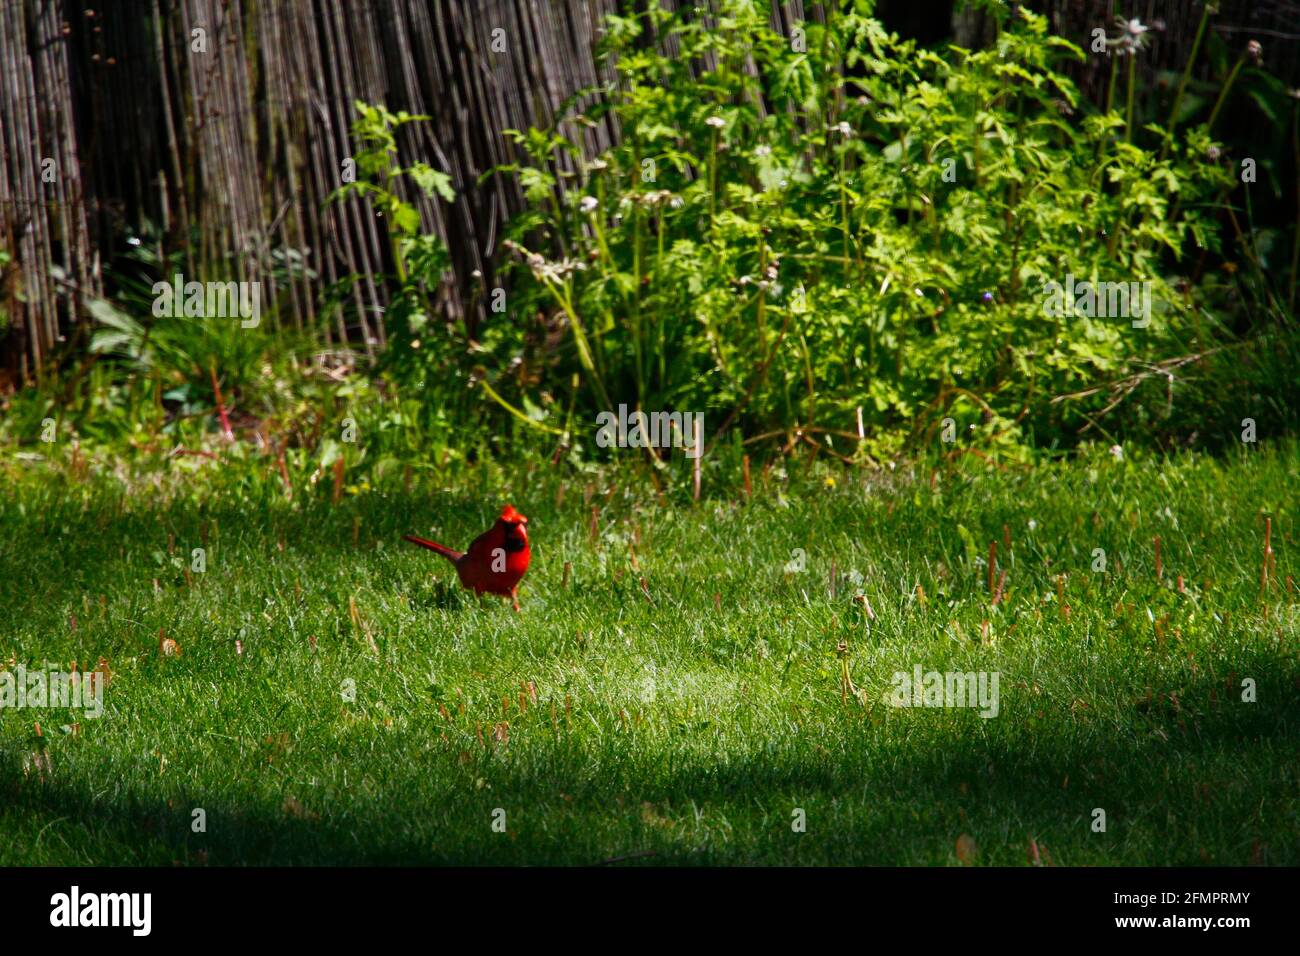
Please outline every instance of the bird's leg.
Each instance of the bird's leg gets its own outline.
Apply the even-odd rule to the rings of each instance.
[[[512,607],[515,613],[520,613],[520,607],[517,595],[517,587],[511,589],[510,595],[512,602]]]

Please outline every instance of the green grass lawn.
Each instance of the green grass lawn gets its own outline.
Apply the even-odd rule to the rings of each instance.
[[[1030,842],[1052,864],[1300,864],[1300,596],[1293,587],[1300,452],[1288,447],[1222,459],[1115,460],[1105,453],[1066,464],[968,474],[829,472],[784,485],[755,473],[754,501],[743,504],[733,476],[706,474],[706,502],[663,504],[634,469],[590,479],[540,467],[505,486],[490,476],[458,493],[407,494],[398,489],[291,504],[268,482],[234,493],[138,491],[125,496],[60,476],[20,482],[0,498],[0,666],[91,668],[102,656],[112,672],[98,720],[71,709],[0,709],[0,864],[590,863],[618,858],[646,864],[950,864],[965,861],[1025,866]],[[535,559],[521,591],[523,612],[458,591],[449,564],[399,540],[414,531],[463,548],[509,499],[529,516]],[[887,702],[894,673],[925,670],[999,673],[999,714],[987,719],[971,708],[895,708]],[[1264,515],[1271,515],[1275,586],[1261,596]],[[993,541],[1003,594],[994,606],[986,561]],[[183,574],[206,532],[206,572]],[[841,641],[859,700],[841,688]],[[179,655],[160,654],[160,629],[179,646]],[[1162,574],[1157,579],[1153,537],[1161,538]],[[195,808],[205,811],[206,832],[194,832]],[[855,599],[857,575],[874,618]]]

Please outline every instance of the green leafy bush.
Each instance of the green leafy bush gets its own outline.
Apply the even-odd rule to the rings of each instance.
[[[572,400],[587,414],[624,402],[638,408],[708,411],[711,437],[729,429],[883,458],[958,430],[961,443],[1018,455],[1028,442],[1068,441],[1116,396],[1108,384],[1134,375],[1156,381],[1229,341],[1218,307],[1189,283],[1187,260],[1223,252],[1215,211],[1236,181],[1204,125],[1173,133],[1163,127],[1126,128],[1125,113],[1091,111],[1058,66],[1083,51],[1048,32],[1046,20],[1020,9],[987,50],[932,52],[887,34],[864,3],[849,3],[788,37],[771,30],[762,3],[723,0],[716,15],[660,11],[608,18],[601,46],[615,82],[573,98],[587,105],[548,128],[512,132],[524,161],[498,172],[516,175],[531,204],[509,233],[511,321],[492,324],[483,344],[498,359],[497,397],[510,405],[540,395],[536,419],[558,418],[568,381],[580,382]],[[1046,289],[1068,281],[1150,283],[1150,315],[1052,315]],[[620,132],[619,145],[593,156],[565,133],[598,121],[610,121]],[[868,440],[856,442],[859,408]]]

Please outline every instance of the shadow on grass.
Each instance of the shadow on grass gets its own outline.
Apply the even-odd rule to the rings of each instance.
[[[351,799],[333,809],[251,797],[251,806],[195,801],[207,814],[208,832],[191,832],[191,805],[161,792],[136,792],[121,801],[96,798],[85,784],[64,784],[15,773],[1,789],[0,825],[19,834],[3,862],[138,864],[578,864],[630,857],[641,864],[804,863],[883,864],[951,862],[952,841],[960,832],[975,834],[987,863],[1022,864],[1029,836],[1055,850],[1057,863],[1184,864],[1300,863],[1300,700],[1292,696],[1272,705],[1226,703],[1219,683],[1218,704],[1211,704],[1211,684],[1183,687],[1177,705],[1158,696],[1109,741],[1094,733],[1085,745],[1018,725],[984,741],[949,738],[943,747],[917,748],[902,739],[821,753],[811,733],[806,747],[773,759],[748,755],[706,766],[696,762],[667,774],[645,774],[638,764],[647,754],[613,756],[593,774],[590,760],[567,769],[521,761],[493,765],[487,792],[468,782],[432,803],[425,777],[446,767],[396,763],[374,799]],[[727,818],[728,839],[701,841],[685,820],[698,810],[709,819]],[[799,840],[789,839],[791,798],[818,822]],[[490,829],[492,807],[506,805],[517,817],[508,839]],[[1106,808],[1111,827],[1104,838],[1089,830],[1093,807]],[[44,847],[22,846],[23,836],[38,833]]]
[[[118,514],[109,506],[87,511],[69,501],[43,509],[36,505],[18,522],[11,512],[0,526],[0,606],[12,620],[33,619],[65,605],[75,607],[81,595],[115,594],[129,588],[151,589],[155,576],[165,591],[183,588],[183,571],[171,566],[159,567],[151,558],[153,551],[167,552],[170,534],[177,555],[188,565],[190,550],[206,540],[216,547],[251,548],[273,562],[284,550],[318,560],[323,556],[343,554],[372,555],[374,542],[381,541],[399,555],[409,550],[415,566],[455,576],[445,560],[401,541],[402,533],[428,533],[435,508],[451,542],[465,536],[465,544],[477,533],[479,507],[470,503],[433,505],[417,495],[386,495],[382,499],[349,501],[337,506],[315,500],[298,509],[288,502],[240,507],[224,504],[214,507],[182,502],[162,513],[139,510]],[[436,591],[431,605],[440,608],[455,606],[454,589]],[[354,518],[358,519],[358,540],[354,541]]]

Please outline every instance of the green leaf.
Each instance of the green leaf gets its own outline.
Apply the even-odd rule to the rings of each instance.
[[[425,164],[417,163],[408,168],[407,172],[426,195],[431,197],[437,194],[450,203],[455,200],[455,192],[451,185],[451,180],[450,176],[434,169]]]

